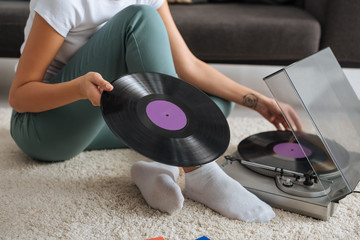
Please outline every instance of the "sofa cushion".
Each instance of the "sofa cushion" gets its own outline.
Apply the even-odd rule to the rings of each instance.
[[[359,14],[360,8],[360,2],[357,0],[340,1],[342,0],[332,0],[328,2],[326,17],[326,24],[323,29],[323,37],[321,45],[321,48],[330,47],[339,61],[341,62],[342,66],[360,68],[360,30],[359,32],[360,20]]]
[[[172,5],[170,6],[173,17],[178,26],[180,31],[192,52],[201,59],[208,62],[253,63],[253,61],[261,63],[265,63],[269,62],[283,64],[289,63],[307,56],[318,51],[319,44],[321,33],[320,25],[316,19],[302,9],[294,6],[282,5],[238,4],[239,3],[218,4],[181,5]]]
[[[249,3],[260,3],[277,4],[293,4],[297,1],[295,0],[241,0],[241,1]]]
[[[20,46],[24,39],[24,29],[26,21],[28,17],[29,11],[29,3],[26,1],[0,1],[0,47],[1,57],[19,57],[20,53]]]
[[[209,0],[167,0],[169,4],[188,4],[201,3],[205,3]]]
[[[206,0],[211,3],[212,2],[234,2],[251,3],[255,3],[276,4],[294,4],[299,1],[303,1],[301,0]]]

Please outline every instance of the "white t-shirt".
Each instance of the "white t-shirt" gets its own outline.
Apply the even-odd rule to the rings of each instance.
[[[163,4],[164,0],[30,0],[30,14],[25,27],[25,40],[21,47],[20,52],[22,53],[28,37],[33,21],[36,12],[47,21],[47,23],[57,31],[65,40],[61,48],[48,69],[44,79],[46,81],[60,71],[62,68],[77,51],[82,46],[86,43],[88,39],[108,21],[112,17],[117,13],[127,7],[134,4],[145,4],[157,9]]]

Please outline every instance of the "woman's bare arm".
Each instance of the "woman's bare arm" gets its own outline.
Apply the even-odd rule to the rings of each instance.
[[[210,66],[206,63],[200,60],[193,55],[187,46],[176,26],[169,9],[167,2],[166,0],[163,5],[157,10],[162,18],[167,30],[171,47],[172,54],[177,74],[182,79],[186,81],[208,93],[250,108],[255,110],[274,125],[278,129],[289,129],[289,128],[274,100],[263,95],[251,89],[237,83]],[[298,119],[294,116],[293,122],[298,123]]]
[[[26,45],[20,59],[9,94],[9,103],[17,112],[39,112],[48,110],[62,106],[81,99],[89,99],[95,105],[99,105],[100,93],[98,86],[103,90],[111,90],[112,86],[97,73],[89,73],[76,79],[64,83],[52,84],[43,83],[42,80],[48,67],[55,57],[60,48],[64,42],[64,38],[59,34],[40,16],[36,13],[33,23]]]

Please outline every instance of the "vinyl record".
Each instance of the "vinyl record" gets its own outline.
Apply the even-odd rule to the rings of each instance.
[[[190,84],[171,76],[157,73],[136,73],[123,76],[112,82],[114,89],[110,92],[103,92],[101,99],[101,111],[108,126],[124,143],[139,153],[155,161],[170,165],[186,167],[197,166],[213,161],[227,150],[230,138],[229,126],[222,112],[212,100],[204,93]]]
[[[331,174],[338,171],[326,150],[317,136],[308,134],[304,135],[299,141],[302,143],[301,147],[291,131],[271,131],[257,134],[250,136],[239,143],[238,147],[238,151],[241,157],[245,160],[274,167],[276,167],[301,173],[307,173],[310,171],[314,170],[319,174]],[[308,163],[310,159],[311,165]],[[267,173],[259,172],[267,175]],[[252,169],[256,171],[253,167]]]

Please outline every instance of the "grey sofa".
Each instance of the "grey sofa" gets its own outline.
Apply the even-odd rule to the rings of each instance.
[[[202,0],[202,3],[182,4],[170,4],[171,11],[178,27],[189,47],[197,57],[207,62],[216,63],[277,64],[288,64],[311,54],[326,47],[330,46],[343,67],[360,67],[360,0],[286,0],[287,4],[274,4],[274,0],[258,0],[254,1],[248,0],[225,1],[219,0]],[[0,57],[19,57],[19,49],[23,39],[23,30],[28,14],[28,0],[19,1],[7,0],[0,1]]]

